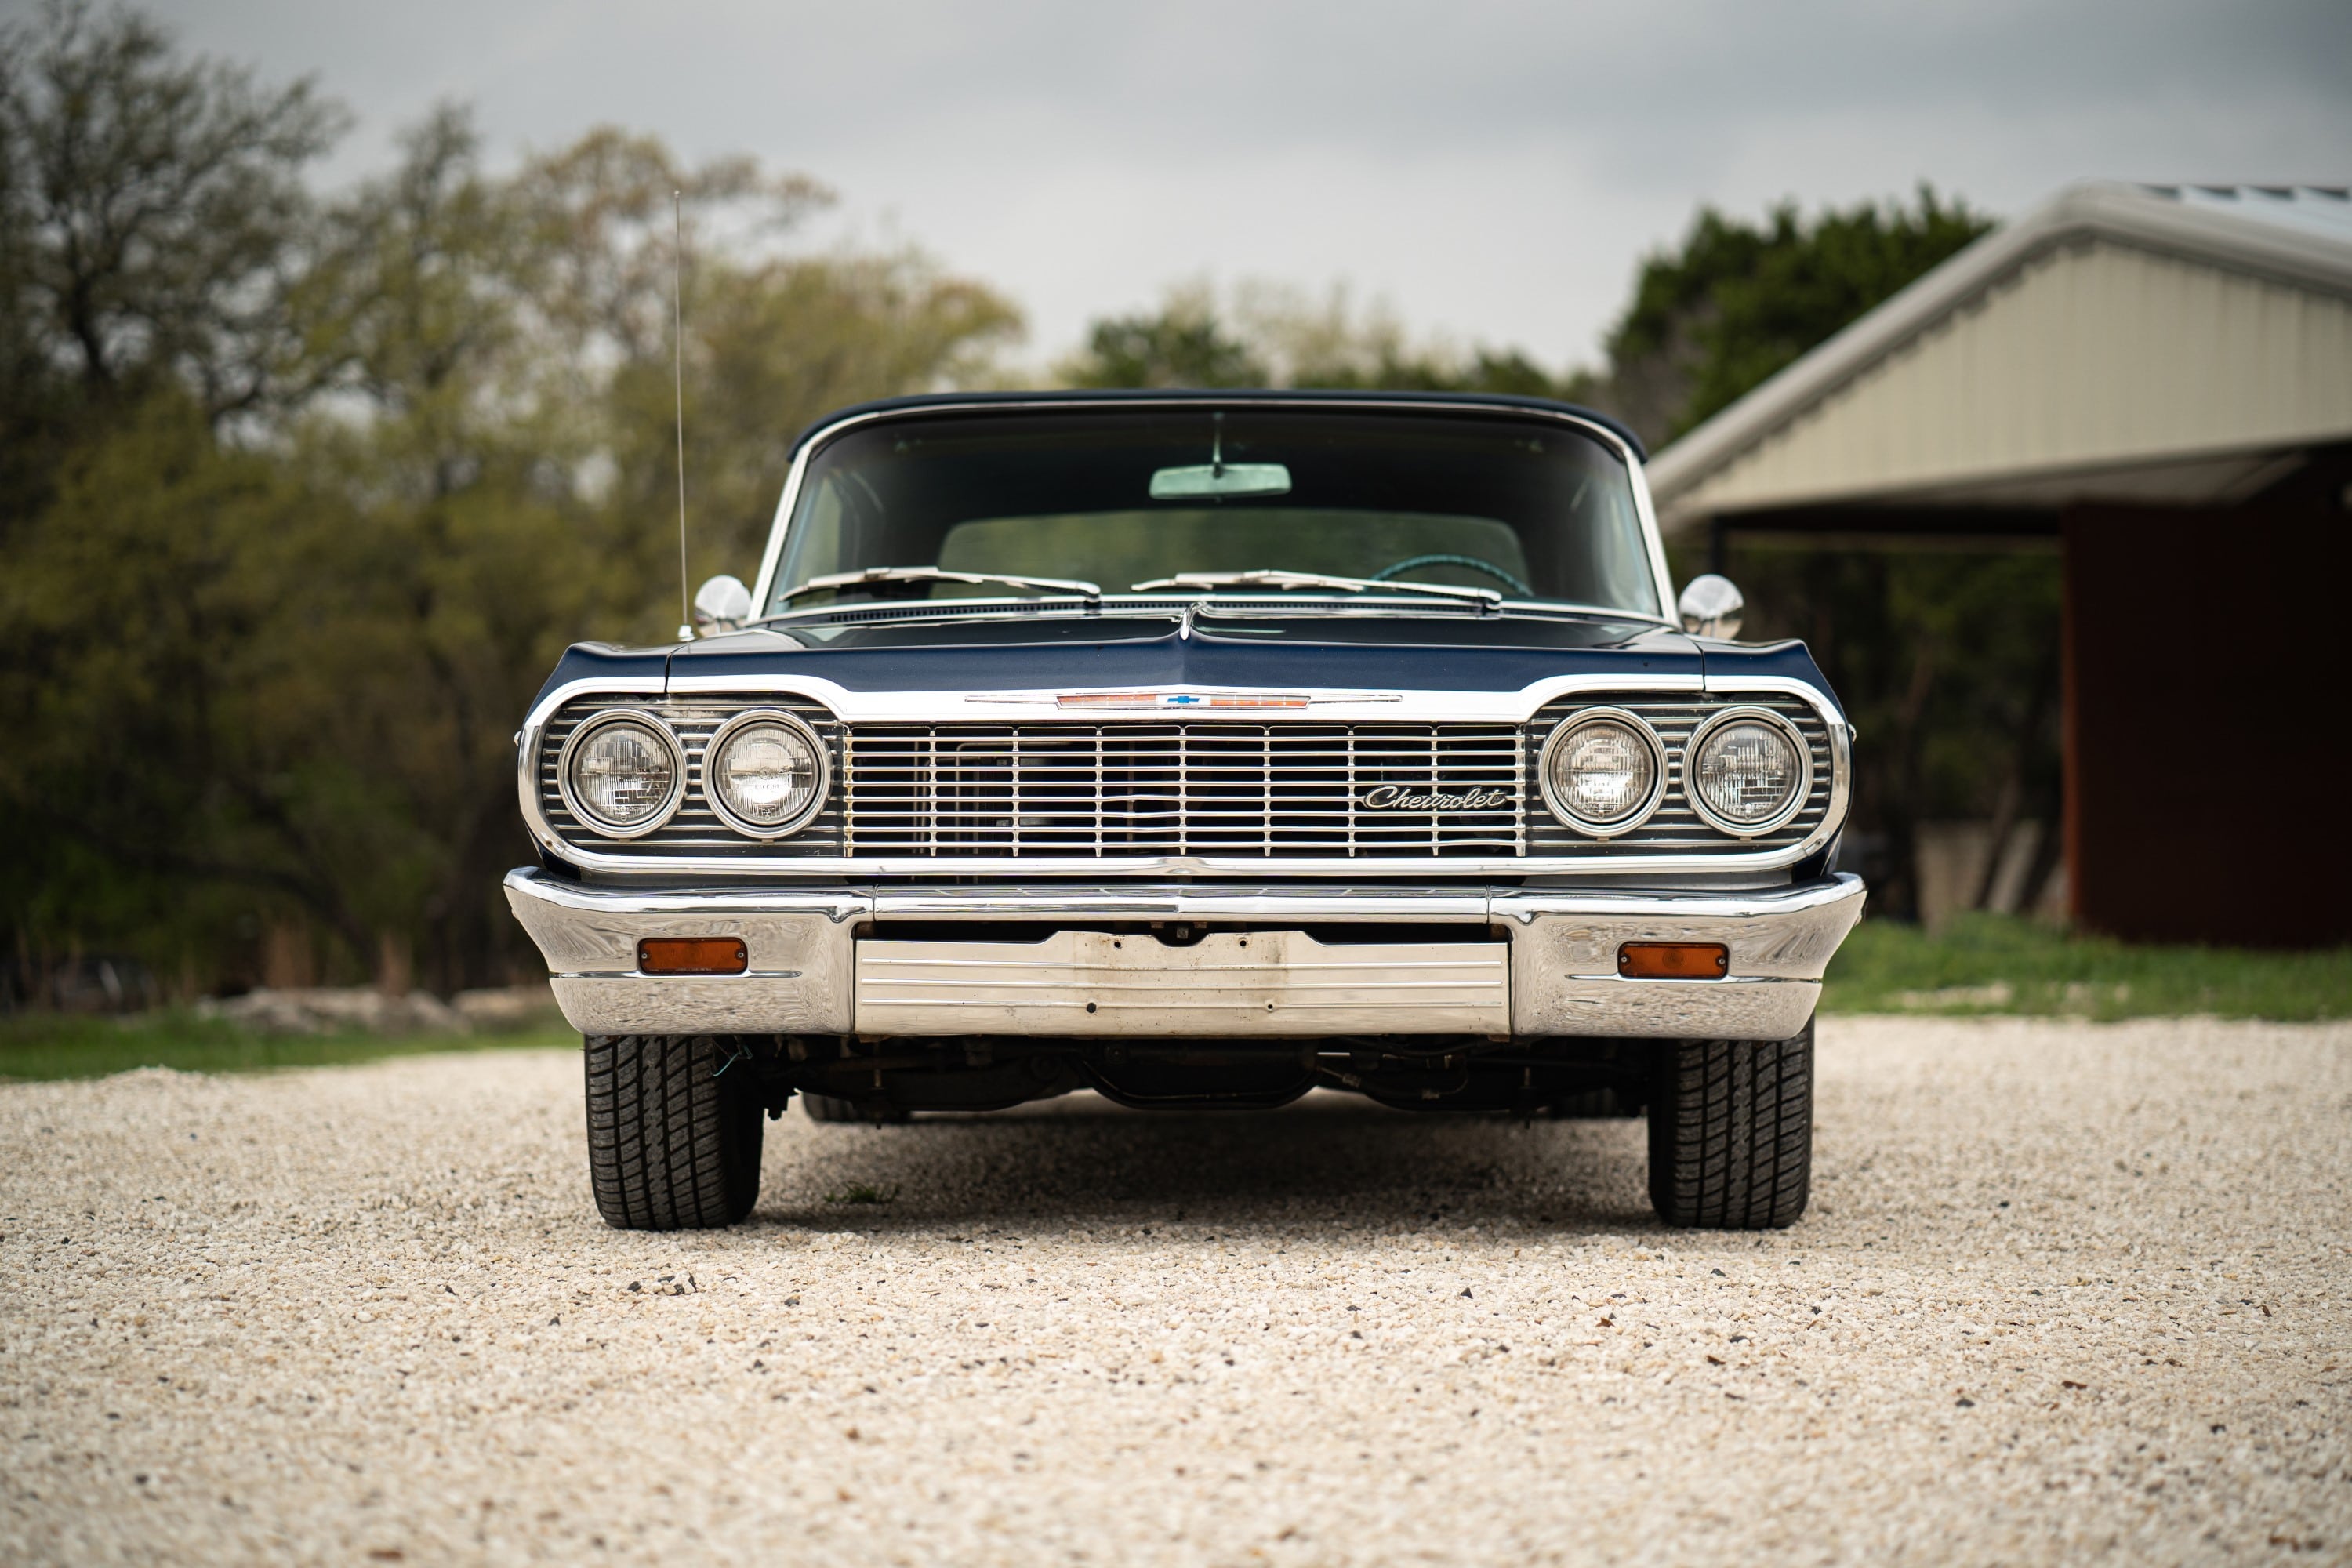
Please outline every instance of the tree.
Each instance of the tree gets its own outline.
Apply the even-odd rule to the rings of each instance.
[[[247,70],[206,60],[176,59],[162,29],[131,12],[96,16],[83,0],[51,0],[37,24],[0,30],[0,197],[5,203],[11,295],[46,353],[93,399],[134,398],[168,377],[187,387],[214,419],[257,408],[285,384],[291,353],[284,334],[286,286],[299,263],[309,198],[300,173],[332,143],[344,117],[306,80],[263,90]]]
[[[1588,376],[1555,378],[1520,350],[1480,347],[1466,354],[1443,343],[1412,344],[1395,315],[1380,303],[1360,312],[1344,286],[1335,286],[1319,299],[1296,289],[1254,280],[1240,285],[1224,303],[1206,282],[1172,289],[1159,310],[1097,321],[1085,351],[1059,368],[1069,385],[1111,387],[1285,386],[1347,390],[1484,392],[1574,399],[1591,385]]]
[[[1606,339],[1609,370],[1594,395],[1657,447],[1709,417],[1990,229],[1990,218],[1921,184],[1916,210],[1896,203],[1864,203],[1805,220],[1793,202],[1781,203],[1758,226],[1703,205],[1679,247],[1644,258],[1632,300]]]
[[[502,175],[488,170],[467,114],[444,107],[403,136],[395,166],[327,200],[308,194],[296,174],[331,125],[307,85],[268,90],[236,69],[178,58],[152,23],[65,6],[10,36],[0,126],[0,290],[26,308],[0,325],[7,427],[47,432],[42,461],[0,471],[0,729],[14,737],[0,812],[26,829],[0,837],[0,909],[20,953],[98,942],[201,988],[256,973],[259,933],[306,933],[330,976],[398,984],[413,971],[441,991],[530,972],[530,952],[502,906],[499,874],[532,855],[515,812],[511,731],[564,644],[585,637],[661,640],[675,624],[671,192],[683,193],[690,491],[699,554],[748,570],[797,427],[829,405],[978,377],[1020,322],[1002,298],[913,252],[793,254],[792,226],[825,195],[815,181],[730,158],[688,167],[656,141],[606,127]],[[209,213],[223,234],[183,232]]]
[[[1063,367],[1064,378],[1075,386],[1111,388],[1253,387],[1271,385],[1273,374],[1245,343],[1230,335],[1217,318],[1213,298],[1204,287],[1175,289],[1160,311],[1098,320],[1090,327],[1086,351]]]

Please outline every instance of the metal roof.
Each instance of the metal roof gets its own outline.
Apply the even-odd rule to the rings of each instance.
[[[2044,501],[2114,492],[2191,500],[2248,469],[2214,458],[2352,434],[2352,190],[2345,187],[2081,184],[1950,259],[1667,448],[1648,468],[1654,492],[1668,521],[1824,501]],[[2206,467],[2158,479],[2144,470],[2171,463]]]
[[[2171,185],[2149,184],[2137,187],[2147,194],[2179,203],[2187,208],[2292,228],[2352,244],[2352,187],[2304,185]]]

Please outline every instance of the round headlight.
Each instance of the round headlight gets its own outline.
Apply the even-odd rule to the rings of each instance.
[[[1651,728],[1635,715],[1618,710],[1599,710],[1579,714],[1561,723],[1547,742],[1541,763],[1541,782],[1548,803],[1557,816],[1580,831],[1603,837],[1630,831],[1648,817],[1662,795],[1664,773],[1663,748]]]
[[[1739,709],[1717,714],[1694,734],[1685,784],[1695,810],[1717,828],[1741,837],[1756,837],[1782,826],[1801,809],[1811,786],[1811,755],[1801,735],[1780,715],[1762,709]]]
[[[791,714],[768,710],[742,714],[729,721],[713,737],[705,763],[705,793],[715,812],[739,831],[758,837],[779,837],[801,828],[822,806],[828,784],[825,749],[807,725]]]
[[[565,747],[559,772],[562,795],[574,815],[607,837],[634,837],[653,830],[671,816],[684,790],[684,757],[668,727],[646,714],[625,713],[592,719],[576,730]]]

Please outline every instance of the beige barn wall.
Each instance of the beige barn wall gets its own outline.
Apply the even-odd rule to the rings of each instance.
[[[2096,239],[2048,252],[1843,385],[1785,426],[1669,504],[1677,516],[1934,489],[1977,479],[2332,439],[2352,434],[2352,300]]]

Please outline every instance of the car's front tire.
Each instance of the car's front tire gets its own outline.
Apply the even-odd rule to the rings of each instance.
[[[718,1227],[737,1223],[750,1213],[758,1192],[763,1133],[761,1104],[754,1076],[730,1044],[713,1037],[588,1036],[585,1040],[588,1142],[593,1197],[605,1222],[617,1229],[647,1230]]]
[[[1648,1106],[1651,1195],[1659,1218],[1671,1226],[1735,1229],[1782,1228],[1795,1222],[1808,1205],[1811,1154],[1813,1026],[1810,1019],[1801,1034],[1784,1041],[1683,1040],[1664,1044],[1654,1055]]]

